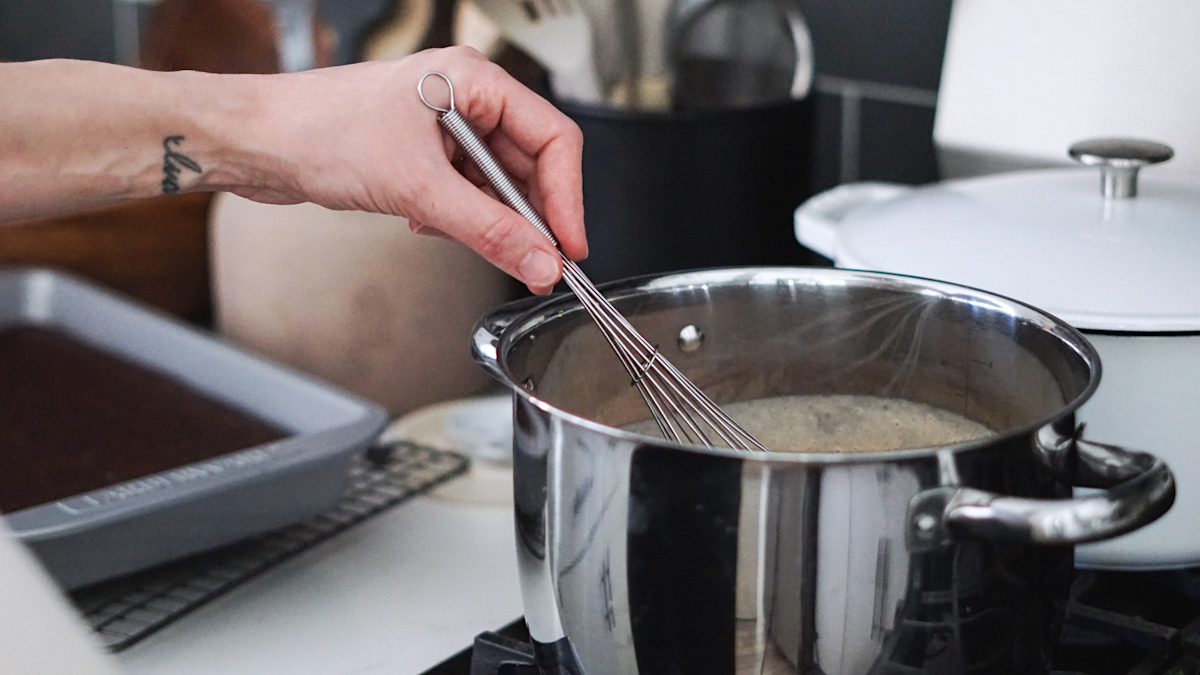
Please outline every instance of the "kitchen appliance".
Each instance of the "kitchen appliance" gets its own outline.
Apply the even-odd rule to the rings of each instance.
[[[1196,672],[1200,664],[1200,573],[1194,570],[1154,573],[1082,572],[1074,582],[1067,606],[1063,632],[1055,649],[1050,675],[1160,675]],[[429,675],[538,675],[535,656],[522,619],[499,629],[478,635],[471,646],[423,673]]]
[[[1150,168],[1139,177],[1137,167],[1170,158],[1170,149],[1157,143],[1114,140],[1077,144],[1071,153],[1101,168],[1034,170],[943,182],[920,188],[864,183],[839,186],[806,202],[796,211],[795,234],[802,244],[833,259],[838,266],[927,276],[982,288],[1033,303],[1085,332],[1103,359],[1105,385],[1079,413],[1092,432],[1118,443],[1153,446],[1174,468],[1182,489],[1175,512],[1144,530],[1106,542],[1079,547],[1076,560],[1081,566],[1128,569],[1178,568],[1200,564],[1200,537],[1190,520],[1200,507],[1200,466],[1193,450],[1200,434],[1195,383],[1200,380],[1200,279],[1194,272],[1200,236],[1193,224],[1200,212],[1200,180],[1185,174],[1164,175]]]
[[[942,282],[831,269],[743,268],[654,276],[607,287],[609,299],[718,402],[780,394],[841,393],[896,396],[957,411],[994,428],[998,435],[958,445],[878,454],[748,453],[681,445],[615,429],[644,415],[639,400],[580,306],[564,296],[533,308],[502,308],[479,323],[474,340],[476,358],[514,393],[514,492],[519,560],[526,618],[540,668],[547,672],[806,672],[818,666],[828,674],[875,672],[988,673],[1039,672],[1052,652],[1072,569],[1072,544],[1115,536],[1160,516],[1173,499],[1173,483],[1165,466],[1150,456],[1080,440],[1073,413],[1099,385],[1099,357],[1079,333],[1049,315],[1009,299]],[[689,324],[707,334],[702,349],[686,352],[669,347]],[[1108,491],[1070,500],[1064,476]]]
[[[0,269],[0,328],[32,326],[54,330],[146,371],[156,373],[192,391],[280,427],[286,435],[279,440],[171,466],[164,470],[5,513],[6,523],[62,587],[75,588],[245,538],[301,520],[335,502],[343,490],[351,457],[373,440],[384,426],[385,414],[378,407],[321,383],[263,360],[106,291],[54,270],[27,268]],[[67,409],[48,422],[66,429],[86,428]],[[107,467],[122,465],[122,447],[105,447]]]
[[[586,310],[619,358],[623,367],[642,396],[663,435],[674,440],[748,450],[767,450],[683,375],[616,310],[573,261],[562,253],[562,279]],[[500,201],[519,213],[557,247],[558,241],[550,227],[514,183],[455,106],[452,82],[443,73],[429,72],[418,81],[418,94],[425,105],[438,113],[438,121],[486,178]],[[444,81],[449,90],[449,102],[445,108],[428,102],[423,91],[424,81],[433,75]]]

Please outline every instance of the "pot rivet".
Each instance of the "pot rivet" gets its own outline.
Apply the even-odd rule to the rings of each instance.
[[[916,517],[915,524],[917,530],[923,534],[931,533],[936,528],[938,520],[935,516],[925,513]]]
[[[535,381],[531,378],[527,378],[521,384],[522,388],[531,393],[534,392],[535,386]]]
[[[704,336],[700,329],[693,324],[689,324],[681,329],[678,336],[678,346],[681,351],[685,353],[693,353],[700,349]]]

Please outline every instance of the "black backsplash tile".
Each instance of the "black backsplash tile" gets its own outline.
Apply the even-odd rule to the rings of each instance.
[[[938,180],[938,172],[932,137],[935,110],[930,107],[863,99],[861,103],[858,151],[858,180],[890,181],[911,184],[921,184]]]
[[[823,86],[817,94],[816,121],[818,140],[814,147],[813,187],[818,191],[848,180],[882,180],[919,184],[938,179],[932,135],[935,98],[940,79],[952,0],[896,2],[889,0],[792,0],[798,5],[812,33],[817,71]]]
[[[842,108],[842,98],[837,95],[818,91],[813,93],[815,106],[812,153],[809,159],[812,163],[812,170],[810,174],[811,187],[813,194],[834,187],[840,183],[841,168]]]
[[[952,0],[834,0],[792,0],[798,3],[812,34],[817,71],[822,74],[931,89],[936,89],[939,82]]]
[[[60,57],[112,62],[114,58],[113,0],[0,0],[0,60],[18,61]]]

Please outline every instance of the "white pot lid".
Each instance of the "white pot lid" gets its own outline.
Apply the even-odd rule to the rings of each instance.
[[[1084,168],[1020,172],[945,182],[913,190],[899,197],[852,210],[837,227],[834,257],[839,266],[877,270],[934,278],[976,287],[1027,302],[1081,329],[1144,332],[1200,331],[1200,178],[1151,172],[1137,181],[1136,169],[1118,165],[1116,177],[1107,174],[1102,184],[1118,193],[1132,191],[1136,196],[1105,198],[1097,170]],[[1083,161],[1094,164],[1093,157],[1084,153]]]

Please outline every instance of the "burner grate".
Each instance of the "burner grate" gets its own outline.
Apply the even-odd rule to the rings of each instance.
[[[1064,626],[1050,675],[1200,675],[1200,568],[1163,572],[1119,572],[1077,571],[1073,583]],[[521,641],[529,639],[523,625],[514,624],[495,634],[485,633],[477,638],[474,646],[422,675],[493,675],[497,673],[536,673],[531,657]]]
[[[469,464],[462,456],[405,441],[372,447],[352,464],[346,494],[332,509],[288,528],[234,545],[74,592],[72,599],[107,649],[114,652],[123,650],[247,580],[361,522],[461,474]]]
[[[1066,622],[1055,659],[1053,675],[1200,675],[1200,570],[1190,569],[1165,572],[1080,572],[1075,579],[1067,612]]]

